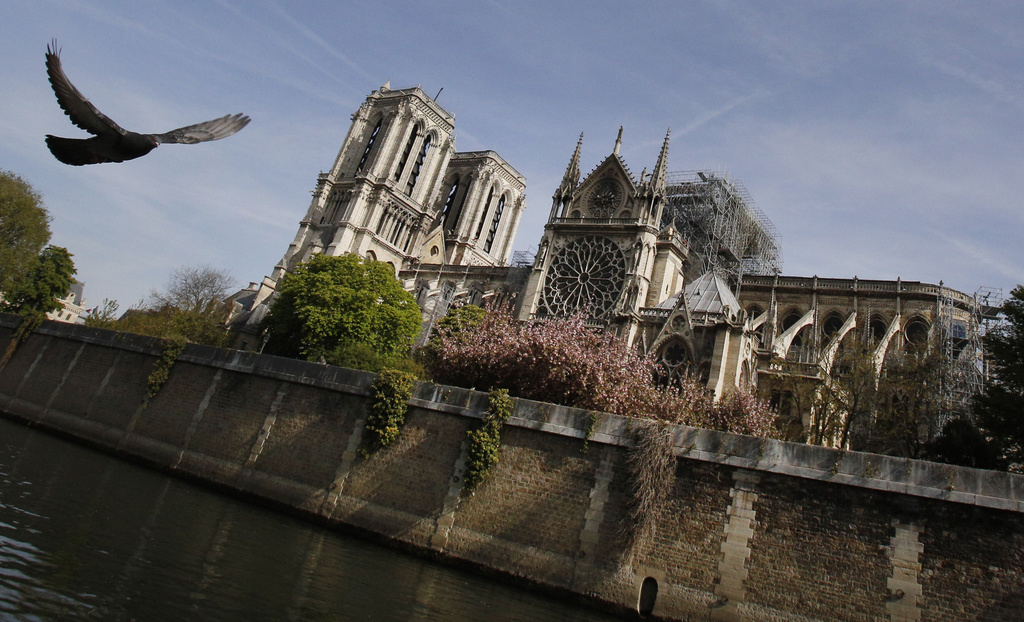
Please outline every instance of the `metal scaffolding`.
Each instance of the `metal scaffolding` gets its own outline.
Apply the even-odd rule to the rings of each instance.
[[[945,365],[941,382],[942,409],[935,434],[951,419],[959,417],[971,418],[971,397],[983,391],[987,373],[983,338],[992,322],[997,319],[1002,295],[1001,289],[982,287],[971,297],[940,285],[938,304],[938,334],[943,352]]]
[[[744,275],[773,275],[781,272],[782,255],[777,232],[773,224],[763,212],[754,206],[753,201],[741,183],[728,178],[727,174],[703,171],[669,173],[667,177],[667,199],[661,226],[673,225],[688,243],[691,252],[686,275],[687,282],[712,271],[727,279],[734,288]]]

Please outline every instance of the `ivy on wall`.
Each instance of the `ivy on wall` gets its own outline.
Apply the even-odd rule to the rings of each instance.
[[[482,424],[479,428],[467,432],[469,441],[463,485],[463,492],[471,493],[479,483],[483,481],[497,462],[500,446],[500,433],[502,425],[509,417],[513,409],[513,401],[506,389],[492,389],[489,395],[489,407]]]
[[[628,543],[620,565],[628,569],[654,543],[661,514],[674,486],[676,461],[673,451],[673,436],[669,426],[654,421],[640,420],[635,423],[632,430],[634,443],[628,454],[630,498],[625,529]]]
[[[184,337],[177,336],[162,340],[163,346],[161,352],[147,380],[148,391],[147,399],[151,399],[156,396],[169,377],[171,369],[187,343]]]
[[[371,403],[365,426],[367,443],[372,448],[377,449],[386,448],[398,437],[408,409],[408,401],[411,396],[415,378],[411,373],[390,369],[385,369],[379,373],[371,388]]]

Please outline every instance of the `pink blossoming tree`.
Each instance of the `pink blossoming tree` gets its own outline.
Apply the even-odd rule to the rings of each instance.
[[[747,392],[738,391],[717,402],[697,380],[687,377],[676,386],[660,387],[655,384],[656,364],[652,358],[641,356],[614,336],[586,327],[584,314],[541,321],[521,322],[514,318],[510,308],[489,308],[485,314],[472,314],[472,321],[440,322],[428,346],[428,367],[437,382],[486,390],[503,387],[513,396],[603,412],[665,421],[765,437],[775,436],[774,424],[775,414],[765,403]]]

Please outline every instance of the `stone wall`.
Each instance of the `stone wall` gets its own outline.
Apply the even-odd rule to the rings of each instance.
[[[373,374],[229,350],[187,345],[157,396],[147,401],[147,379],[163,345],[152,339],[48,321],[22,343],[0,375],[0,410],[10,417],[68,435],[126,457],[284,507],[329,524],[377,537],[402,547],[614,609],[635,610],[642,599],[654,616],[672,619],[876,620],[1008,619],[1024,610],[1024,477],[681,427],[675,428],[676,479],[652,544],[623,565],[630,480],[627,463],[632,434],[625,418],[601,414],[588,440],[589,417],[586,412],[521,400],[503,431],[499,465],[471,497],[460,495],[466,432],[477,425],[487,405],[486,393],[422,383],[417,386],[397,445],[364,459],[359,452]],[[19,319],[0,315],[0,351],[8,346]]]

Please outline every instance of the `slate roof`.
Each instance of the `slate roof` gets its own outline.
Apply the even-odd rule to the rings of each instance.
[[[741,307],[725,280],[710,271],[687,285],[683,292],[678,292],[658,305],[658,308],[666,308],[670,309],[675,307],[681,294],[686,295],[689,311],[693,313],[709,313],[716,314],[724,312],[724,308],[728,307],[731,313],[736,313]]]

